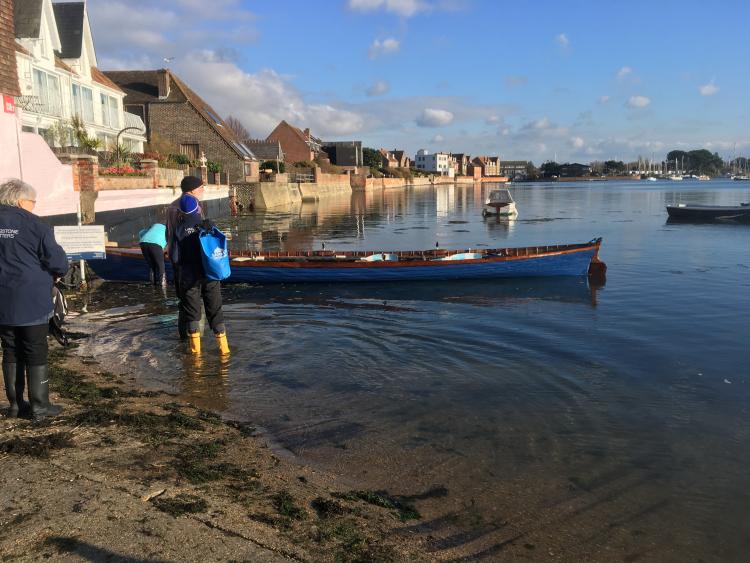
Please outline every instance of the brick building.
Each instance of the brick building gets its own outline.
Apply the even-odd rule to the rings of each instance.
[[[16,48],[14,26],[14,9],[12,0],[0,0],[0,96],[18,96],[20,93],[17,75],[16,58]],[[3,102],[4,111],[8,109]]]
[[[253,181],[258,178],[258,161],[250,148],[236,136],[214,109],[201,98],[169,69],[160,70],[110,71],[104,73],[126,93],[124,102],[126,110],[140,117],[146,125],[149,141],[155,136],[172,143],[179,152],[195,161],[204,153],[207,160],[219,163],[222,172],[227,172],[229,182]]]
[[[468,175],[468,169],[471,159],[470,155],[465,153],[451,153],[451,155],[457,175]]]
[[[477,156],[471,162],[474,168],[480,168],[482,176],[500,176],[500,157],[484,156]],[[469,171],[469,175],[473,174]]]
[[[411,159],[407,156],[405,151],[395,149],[391,151],[381,148],[379,152],[382,158],[382,164],[383,168],[410,168],[412,163]]]
[[[282,120],[266,139],[268,141],[276,141],[280,143],[286,162],[293,163],[306,161],[313,162],[321,151],[322,140],[312,136],[309,129],[302,130]]]

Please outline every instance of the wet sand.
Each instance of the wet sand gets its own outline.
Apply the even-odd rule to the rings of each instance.
[[[132,376],[113,374],[92,359],[54,347],[51,356],[52,400],[66,407],[61,417],[37,423],[0,417],[0,549],[4,560],[33,561],[45,558],[74,560],[225,561],[383,561],[424,560],[419,538],[395,532],[420,516],[410,501],[350,488],[344,479],[279,459],[250,425],[221,420],[219,416],[186,403],[172,394],[135,389]]]

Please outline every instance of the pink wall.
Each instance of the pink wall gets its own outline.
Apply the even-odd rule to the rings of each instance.
[[[20,109],[14,114],[0,112],[0,180],[12,177],[20,178],[34,187],[37,192],[37,204],[34,211],[39,216],[59,215],[76,213],[78,194],[74,191],[73,184],[72,170],[70,166],[61,164],[42,137],[35,133],[20,132]]]

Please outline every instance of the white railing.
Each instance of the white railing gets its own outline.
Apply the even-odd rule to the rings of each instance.
[[[36,95],[26,95],[15,97],[15,105],[25,111],[34,113],[43,114],[59,117],[63,116],[62,107],[59,101],[54,102],[50,100],[44,101]]]
[[[146,128],[144,123],[140,116],[128,112],[124,112],[124,127],[128,128],[133,127],[137,128],[139,133],[142,135],[146,133]],[[134,133],[136,131],[131,131]]]

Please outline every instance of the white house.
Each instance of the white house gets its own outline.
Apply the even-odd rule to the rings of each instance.
[[[39,133],[52,146],[63,146],[77,143],[71,134],[70,119],[76,116],[81,119],[89,137],[101,139],[103,148],[113,148],[118,135],[120,143],[133,152],[141,152],[146,141],[143,121],[135,115],[123,111],[124,92],[98,69],[96,55],[85,2],[54,3],[50,0],[22,0],[14,2],[17,69],[21,94],[16,100],[16,106],[22,109],[22,131]]]
[[[444,176],[454,177],[455,170],[451,164],[451,154],[439,152],[430,154],[426,149],[421,149],[416,153],[415,162],[415,168],[429,172],[434,172]]]

